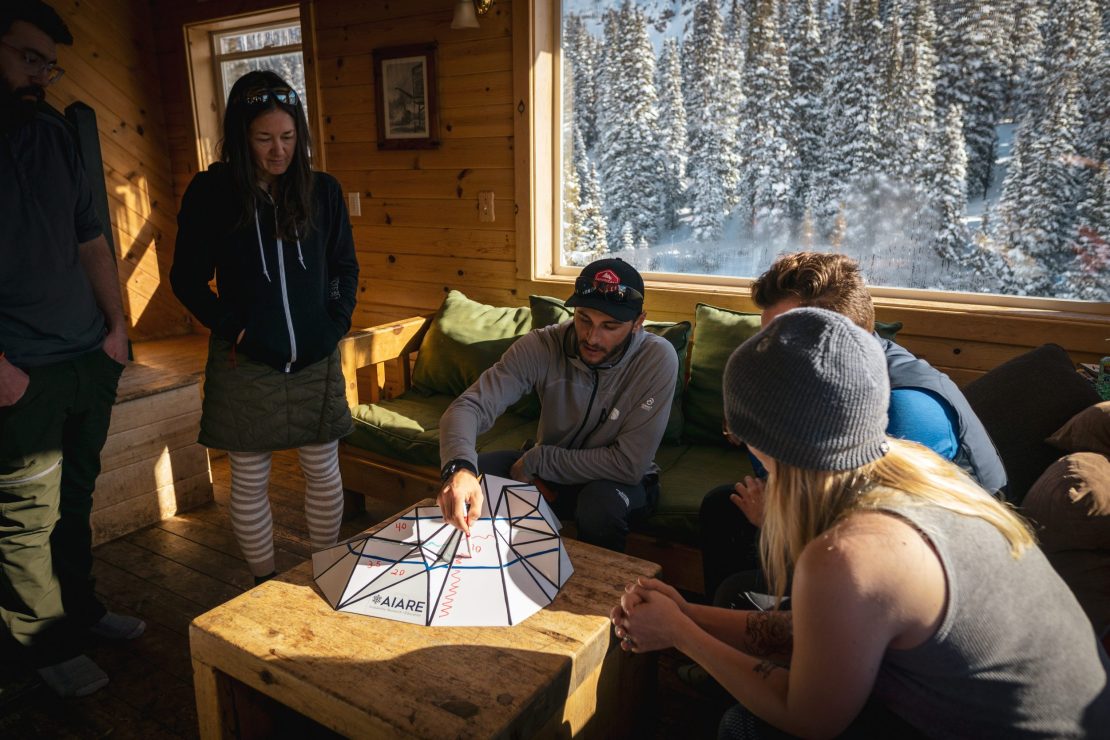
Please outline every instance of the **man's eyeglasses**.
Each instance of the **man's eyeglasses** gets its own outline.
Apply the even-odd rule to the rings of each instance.
[[[599,281],[590,277],[578,277],[575,284],[575,294],[583,296],[598,293],[611,302],[621,303],[626,302],[643,302],[643,295],[634,288],[622,284]]]
[[[247,91],[240,96],[239,100],[247,105],[252,106],[268,105],[269,103],[274,102],[289,106],[296,106],[299,101],[298,93],[291,88],[285,87],[263,87]]]
[[[47,61],[45,57],[32,49],[20,48],[6,42],[0,41],[2,45],[20,54],[27,73],[34,77],[41,77],[45,79],[47,87],[64,75],[65,71],[54,62]]]

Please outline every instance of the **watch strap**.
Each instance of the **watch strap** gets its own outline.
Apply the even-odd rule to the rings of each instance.
[[[441,471],[441,482],[445,483],[457,472],[464,469],[469,471],[477,477],[478,472],[475,466],[467,460],[463,459],[453,459],[444,466]]]

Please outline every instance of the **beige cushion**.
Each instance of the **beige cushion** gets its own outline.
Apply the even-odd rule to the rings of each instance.
[[[1046,554],[1069,550],[1110,550],[1110,459],[1102,455],[1086,451],[1065,456],[1050,466],[1031,488],[1023,503],[1024,513],[1038,525],[1038,536]]]
[[[1067,452],[1092,452],[1110,456],[1110,401],[1105,401],[1086,408],[1075,415],[1051,436],[1045,440],[1050,445]]]

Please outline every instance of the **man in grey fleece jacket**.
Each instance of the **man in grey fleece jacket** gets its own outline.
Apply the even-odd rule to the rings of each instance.
[[[678,356],[669,341],[644,331],[643,280],[633,267],[618,259],[604,259],[584,267],[566,304],[575,308],[574,320],[532,331],[515,342],[497,363],[450,405],[440,422],[440,448],[443,484],[438,500],[447,521],[466,533],[480,514],[484,497],[477,476],[479,472],[536,484],[561,517],[574,516],[581,541],[620,551],[624,549],[630,514],[645,511],[658,499],[658,479],[654,456],[666,427],[678,374]],[[476,440],[504,411],[534,388],[542,404],[536,443],[530,449],[476,454]]]

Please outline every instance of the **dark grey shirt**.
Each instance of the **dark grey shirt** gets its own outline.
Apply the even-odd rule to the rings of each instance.
[[[1036,546],[1015,560],[1000,532],[983,520],[950,512],[935,506],[894,505],[886,508],[913,523],[931,541],[943,565],[948,587],[947,611],[936,634],[921,646],[908,650],[887,650],[874,692],[886,705],[931,738],[1104,738],[1110,735],[1110,664],[1077,600]]]
[[[71,358],[99,347],[105,334],[105,322],[79,258],[78,245],[103,233],[74,141],[63,122],[41,112],[32,122],[14,131],[0,134],[0,349],[11,363],[26,368]]]

